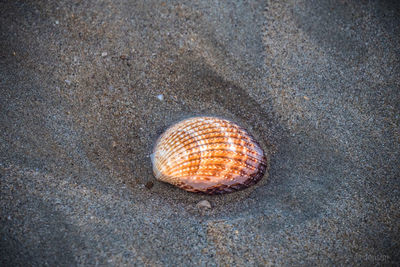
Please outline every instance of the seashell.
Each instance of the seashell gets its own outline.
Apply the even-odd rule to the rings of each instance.
[[[157,179],[174,185],[191,192],[202,192],[208,194],[216,194],[227,193],[246,188],[258,182],[263,176],[266,170],[267,162],[263,150],[250,134],[244,129],[230,121],[213,117],[194,117],[180,122],[167,129],[165,133],[161,135],[156,144],[152,158],[154,175]]]

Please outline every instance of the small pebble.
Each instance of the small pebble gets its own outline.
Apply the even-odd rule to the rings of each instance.
[[[69,85],[71,85],[71,81],[67,79],[67,80],[64,81]]]
[[[162,94],[158,95],[157,94],[157,98],[161,101],[163,101],[164,98]]]
[[[199,204],[198,202],[196,206],[199,208],[204,208],[211,209],[211,205],[209,201],[205,200],[200,201]]]
[[[58,25],[59,23],[58,19],[57,21],[56,19],[55,24]]]
[[[109,54],[106,52],[102,52],[101,55],[103,57],[105,57]]]

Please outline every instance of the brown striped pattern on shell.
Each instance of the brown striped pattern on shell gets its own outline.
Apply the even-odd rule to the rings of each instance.
[[[174,185],[191,192],[201,192],[209,194],[227,193],[245,188],[259,181],[265,173],[267,164],[263,150],[250,134],[244,129],[230,121],[212,117],[194,117],[175,124],[162,135],[157,142],[152,158],[154,173],[157,179]]]

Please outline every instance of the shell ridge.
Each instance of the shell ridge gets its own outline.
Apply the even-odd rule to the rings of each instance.
[[[261,154],[249,154],[252,153],[247,150],[243,151],[235,150],[237,151],[228,150],[224,148],[216,148],[212,149],[208,148],[207,151],[209,153],[220,151],[219,152],[229,151],[229,153],[234,153],[238,155],[238,156],[247,157],[247,159],[249,159],[254,162],[259,162],[263,161],[263,155]],[[203,155],[196,148],[198,147],[192,147],[185,155],[186,159],[199,155],[196,157],[200,157]],[[176,157],[173,162],[171,158],[171,165],[175,165],[179,160],[182,160],[182,157]],[[222,144],[224,143],[214,143],[205,145],[203,146],[206,146]]]
[[[222,145],[222,148],[219,150],[222,150],[236,152],[236,151],[231,150],[224,148],[224,142],[215,142],[211,143],[203,144],[201,145],[196,147],[192,147],[188,150],[192,152],[201,147],[207,146],[214,147],[218,147],[218,145]],[[260,160],[263,155],[256,152],[257,153],[248,152],[250,153],[242,153],[246,155],[252,156],[257,159]],[[214,151],[219,149],[211,149],[211,148],[207,150],[210,151]],[[261,157],[256,157],[256,155],[258,155]],[[239,147],[241,147],[239,143],[238,146]],[[192,154],[188,154],[186,155],[190,155]],[[226,144],[225,146],[227,146]]]
[[[226,151],[230,151],[228,152],[239,154],[241,156],[247,156],[253,160],[251,161],[263,161],[262,155],[260,154],[256,154],[260,156],[260,158],[255,157],[253,154],[244,153],[243,151],[233,151],[224,149],[220,149],[216,148],[217,149],[209,149],[206,151],[211,152],[222,151],[220,152]],[[194,152],[190,154],[187,155],[190,156],[194,155],[199,152]]]
[[[201,145],[197,147],[193,147],[187,150],[188,151],[184,156],[187,158],[191,156],[197,155],[202,156],[202,152],[198,151],[199,147],[210,147],[214,146],[218,147],[218,145],[225,144],[222,142],[217,142],[219,143],[215,143],[201,144]],[[236,153],[241,154],[244,156],[250,157],[256,161],[258,161],[262,160],[263,155],[257,154],[259,153],[255,154],[242,153],[238,151],[232,151],[225,148],[217,149],[212,149],[208,148],[207,151],[218,151],[216,150],[224,151],[228,151]],[[172,165],[173,165],[182,160],[183,156],[182,154],[178,154],[177,156],[173,158],[169,158],[171,166]],[[245,151],[248,152],[248,150]]]
[[[203,158],[204,159],[210,159],[215,158],[220,159],[224,159],[236,161],[242,163],[246,167],[250,169],[256,168],[259,166],[260,162],[256,161],[258,162],[253,161],[251,161],[256,163],[254,164],[249,164],[247,160],[241,160],[237,158],[232,158],[225,156],[208,156]],[[183,166],[190,163],[198,161],[198,159],[191,159],[181,163],[181,166]],[[178,168],[178,167],[171,169],[171,173],[172,172]]]
[[[167,157],[172,153],[178,149],[180,150],[186,146],[187,146],[196,141],[193,141],[188,143],[184,143],[187,141],[191,139],[192,138],[188,138],[181,141],[180,145],[175,146],[171,146],[171,149],[170,149],[168,154],[166,154],[166,158]],[[208,134],[220,133],[220,131],[213,131],[215,132],[205,133],[200,134],[197,136],[204,136]],[[208,127],[210,128],[206,128],[203,130],[201,131],[206,131],[210,129],[218,129],[215,127]],[[233,132],[233,131],[231,132],[239,135],[241,133],[239,132]],[[249,142],[253,141],[250,139],[249,139],[245,139]],[[172,144],[174,144],[174,145],[178,142],[176,142]],[[242,132],[242,134],[244,133],[246,132]]]
[[[171,171],[169,173],[170,175],[177,174],[177,172],[183,172],[183,170],[189,170],[191,167],[191,165],[190,165],[183,167],[182,168],[183,163],[178,170],[176,169],[171,169]],[[253,171],[257,169],[258,165],[256,166],[245,165],[245,162],[243,165],[239,165],[241,169],[243,169],[245,168],[249,170]],[[224,164],[220,162],[211,163],[207,164],[208,168],[212,168],[214,166],[219,166]],[[196,159],[192,161],[189,162],[192,163],[196,163],[198,160],[199,164],[201,162],[200,159]],[[233,166],[229,168],[227,169],[234,169],[237,167],[233,167]],[[206,159],[213,159],[210,157]],[[225,169],[227,168],[225,164]]]
[[[165,135],[165,139],[161,145],[170,147],[169,148],[169,150],[167,154],[163,159],[167,159],[169,155],[175,151],[175,145],[180,146],[181,143],[182,145],[182,139],[177,137],[183,132],[186,133],[186,132],[194,129],[194,127],[198,126],[203,124],[203,121],[198,121],[191,119],[187,119],[180,123],[183,125],[179,126],[171,127],[171,129],[168,129],[167,132],[160,137],[161,141]],[[189,124],[185,124],[185,122],[190,122]],[[172,133],[173,134],[168,135],[168,133]],[[191,137],[187,138],[190,139]]]

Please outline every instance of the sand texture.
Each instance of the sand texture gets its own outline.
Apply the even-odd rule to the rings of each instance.
[[[294,1],[210,1],[103,0],[99,1],[0,1],[0,266],[133,266],[236,266],[301,265],[400,265],[400,5],[398,1]],[[245,190],[227,195],[210,196],[190,193],[156,180],[153,175],[150,156],[158,136],[173,123],[194,115],[217,116],[231,120],[248,129],[268,154],[269,171],[259,183]]]

